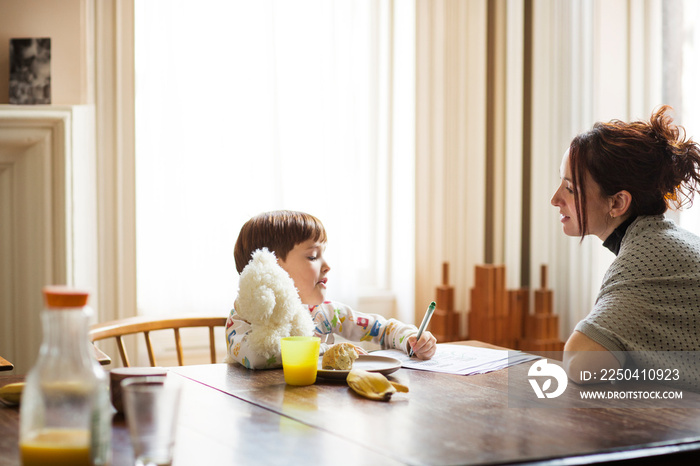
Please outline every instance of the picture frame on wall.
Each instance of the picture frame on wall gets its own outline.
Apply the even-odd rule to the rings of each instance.
[[[51,38],[11,38],[10,43],[10,69],[9,98],[10,104],[24,105],[51,104]]]

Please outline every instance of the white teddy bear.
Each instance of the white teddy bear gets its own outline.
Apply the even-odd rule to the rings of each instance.
[[[247,337],[250,349],[267,358],[280,354],[280,338],[290,336],[312,336],[315,328],[308,309],[302,304],[292,279],[278,263],[275,254],[264,247],[253,252],[251,261],[247,264],[240,275],[238,296],[236,302],[236,310],[239,316],[251,324],[251,330]]]

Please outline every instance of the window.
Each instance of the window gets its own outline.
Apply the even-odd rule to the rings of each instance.
[[[700,6],[695,0],[678,0],[664,4],[664,86],[664,101],[674,107],[676,121],[685,127],[687,136],[692,137],[696,142],[700,142],[700,91],[697,86],[697,77],[700,70]],[[693,206],[671,215],[680,225],[700,236],[700,199],[696,195]]]
[[[400,164],[392,163],[389,140],[396,127],[389,106],[391,98],[413,99],[410,89],[400,96],[390,83],[393,54],[389,46],[393,15],[382,2],[311,0],[284,1],[172,0],[137,0],[135,5],[136,63],[136,164],[138,305],[140,314],[225,313],[231,308],[237,291],[237,275],[232,250],[241,225],[252,216],[267,210],[286,209],[306,211],[322,219],[329,236],[327,254],[330,264],[329,297],[356,307],[360,297],[395,288],[390,271],[398,260],[403,268],[413,268],[412,255],[392,256],[392,231],[400,235],[402,226],[412,221],[398,218],[389,198],[396,191],[395,180],[412,176],[413,154],[405,153]],[[401,183],[404,198],[413,200],[412,183]],[[412,297],[412,288],[402,293]]]

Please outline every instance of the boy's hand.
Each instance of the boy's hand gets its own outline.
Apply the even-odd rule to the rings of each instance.
[[[414,355],[420,359],[426,360],[432,358],[436,351],[437,340],[429,331],[424,331],[421,336],[420,340],[416,341],[416,336],[414,335],[408,338],[409,346],[413,349]]]

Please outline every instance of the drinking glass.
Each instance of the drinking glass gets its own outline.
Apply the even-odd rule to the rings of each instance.
[[[293,336],[281,338],[281,353],[285,382],[290,385],[295,385],[300,386],[313,384],[316,380],[320,345],[320,337],[315,337]]]
[[[166,376],[149,376],[145,377],[131,377],[122,381],[122,390],[125,413],[136,462],[136,466],[156,466],[171,465],[173,458],[173,452],[176,435],[176,430],[182,386],[178,381]]]

